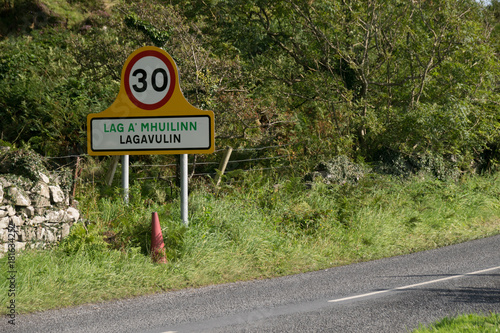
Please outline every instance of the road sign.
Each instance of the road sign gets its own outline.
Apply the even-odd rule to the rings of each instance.
[[[147,151],[168,151],[175,152],[196,149],[211,149],[211,118],[207,115],[191,115],[189,116],[139,117],[117,118],[95,118],[91,120],[92,142],[92,150],[96,152],[102,151],[113,152],[127,152],[136,151],[140,152]]]
[[[154,47],[144,47],[137,50],[130,55],[124,65],[122,71],[120,91],[114,103],[107,109],[99,113],[87,115],[87,139],[89,155],[132,155],[163,154],[196,154],[213,153],[215,148],[214,141],[214,115],[212,111],[206,111],[195,108],[184,97],[180,89],[178,71],[174,61],[168,53],[161,49]]]

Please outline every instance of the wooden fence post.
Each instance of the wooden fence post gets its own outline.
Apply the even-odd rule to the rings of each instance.
[[[116,170],[120,157],[119,155],[114,155],[111,160],[108,170],[105,177],[105,181],[107,185],[107,186],[111,186]]]
[[[225,170],[229,161],[233,148],[228,146],[224,156],[219,166],[220,173],[217,173],[215,180],[216,180],[216,186],[219,186],[221,179],[222,175],[224,175]]]

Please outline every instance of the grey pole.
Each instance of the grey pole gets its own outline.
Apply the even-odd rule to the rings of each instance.
[[[125,204],[129,204],[129,155],[123,155],[122,158],[122,184],[124,200]]]
[[[187,226],[188,224],[188,154],[180,154],[180,164],[181,170],[180,174],[181,196],[181,218],[183,223]]]

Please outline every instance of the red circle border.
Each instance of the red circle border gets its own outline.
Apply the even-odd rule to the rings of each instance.
[[[171,97],[175,89],[176,83],[176,77],[174,67],[170,60],[162,53],[158,51],[154,50],[148,50],[141,52],[133,57],[128,64],[124,74],[124,82],[125,88],[127,95],[132,102],[137,106],[142,109],[148,110],[152,110],[157,109],[166,104]],[[152,104],[146,104],[139,101],[133,94],[130,88],[129,81],[129,77],[131,70],[136,62],[142,58],[147,56],[152,56],[158,58],[163,61],[166,65],[169,71],[171,81],[170,86],[168,90],[166,95],[161,100],[156,103]]]

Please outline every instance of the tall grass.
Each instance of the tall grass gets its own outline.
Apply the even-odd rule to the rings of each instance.
[[[120,194],[103,195],[94,187],[81,189],[80,210],[87,222],[73,228],[70,235],[57,247],[44,251],[25,251],[17,257],[17,311],[29,312],[171,290],[233,281],[273,277],[413,252],[500,233],[500,176],[469,177],[458,182],[444,182],[420,175],[406,180],[377,175],[365,177],[358,184],[338,186],[315,183],[308,189],[300,178],[273,181],[256,173],[238,184],[226,185],[218,189],[201,184],[190,193],[190,221],[188,229],[180,221],[178,199],[153,204],[139,185],[133,186],[130,205],[124,206]],[[154,264],[149,258],[151,214],[158,211],[167,249],[168,265]],[[2,276],[0,280],[0,303],[4,305],[7,295],[7,278]],[[0,267],[7,267],[7,258],[1,258]]]

